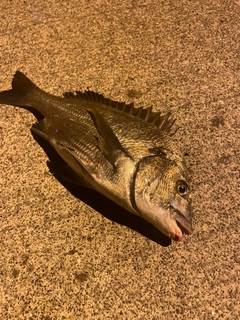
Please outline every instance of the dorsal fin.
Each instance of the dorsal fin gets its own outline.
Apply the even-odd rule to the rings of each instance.
[[[133,103],[128,104],[121,102],[114,101],[110,99],[106,98],[102,95],[92,91],[88,91],[84,92],[76,91],[75,93],[71,92],[67,92],[63,94],[64,98],[77,99],[87,101],[91,101],[100,103],[122,111],[139,118],[143,120],[153,124],[162,132],[166,134],[173,135],[176,131],[171,132],[171,129],[176,120],[169,111],[166,115],[161,115],[161,112],[152,112],[152,106],[146,108],[140,107],[136,108]]]

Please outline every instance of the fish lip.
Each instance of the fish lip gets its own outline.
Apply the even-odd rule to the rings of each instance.
[[[183,234],[189,235],[192,234],[193,230],[191,221],[190,221],[177,209],[173,207],[171,207],[173,210],[173,216],[176,221],[176,222],[178,226],[181,230]]]

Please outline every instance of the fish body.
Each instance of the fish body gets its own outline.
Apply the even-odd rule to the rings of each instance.
[[[12,89],[0,92],[0,103],[35,109],[42,115],[32,127],[32,131],[44,138],[51,144],[67,164],[63,174],[66,179],[85,186],[94,189],[134,214],[141,216],[170,238],[177,241],[181,241],[183,233],[192,234],[190,204],[190,191],[187,179],[185,163],[181,154],[172,143],[171,128],[175,120],[168,114],[162,116],[156,112],[152,112],[151,108],[136,108],[131,104],[120,103],[112,101],[92,92],[80,93],[66,93],[63,98],[50,95],[39,88],[21,72],[17,71],[14,76],[12,83]]]

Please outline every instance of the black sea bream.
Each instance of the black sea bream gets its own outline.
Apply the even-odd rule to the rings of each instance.
[[[136,108],[131,104],[120,103],[112,101],[90,91],[83,93],[66,93],[63,98],[50,95],[39,88],[22,73],[17,71],[14,76],[11,90],[0,92],[0,103],[17,106],[36,109],[42,116],[32,127],[33,132],[44,138],[52,145],[68,166],[63,174],[66,179],[96,190],[130,212],[140,216],[148,221],[170,238],[177,241],[181,241],[183,233],[192,234],[190,204],[190,191],[183,157],[172,142],[172,134],[171,130],[174,120],[169,113],[162,116],[157,112],[152,112],[151,108]]]

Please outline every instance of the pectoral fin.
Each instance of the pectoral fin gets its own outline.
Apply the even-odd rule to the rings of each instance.
[[[100,150],[108,161],[115,167],[117,166],[117,163],[120,158],[125,157],[131,158],[130,156],[123,147],[117,137],[114,133],[110,126],[105,120],[101,114],[96,110],[90,109],[87,110],[87,111],[91,117],[94,123],[99,135],[95,138],[97,138],[98,146]]]

